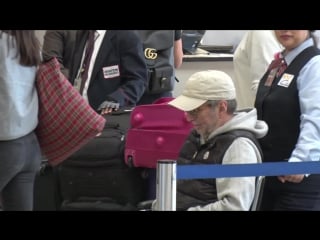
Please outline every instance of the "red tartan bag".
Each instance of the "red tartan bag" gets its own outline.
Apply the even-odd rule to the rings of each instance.
[[[56,58],[52,58],[51,60],[40,65],[38,70],[36,83],[39,99],[39,122],[36,131],[43,156],[48,160],[49,164],[54,166],[59,164],[87,143],[103,130],[106,121],[104,117],[95,112],[74,87],[70,83],[61,72],[59,63]]]

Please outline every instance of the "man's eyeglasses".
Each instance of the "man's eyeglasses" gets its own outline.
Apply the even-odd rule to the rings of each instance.
[[[201,109],[199,107],[191,111],[186,111],[187,114],[193,117],[196,117]]]
[[[210,106],[210,104],[204,104],[199,107],[195,109],[190,111],[186,111],[187,114],[193,117],[197,117],[198,115],[205,107]]]

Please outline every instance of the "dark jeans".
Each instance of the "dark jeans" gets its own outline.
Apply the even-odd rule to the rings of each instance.
[[[156,199],[156,169],[146,169],[148,175],[147,180],[147,193],[146,200],[149,200]]]
[[[266,177],[266,181],[264,187],[262,200],[261,205],[261,210],[264,211],[320,211],[320,174],[315,174],[308,177],[304,177],[303,181],[299,183],[294,183],[288,182],[282,183],[275,177]]]
[[[41,152],[36,135],[33,132],[25,136],[17,139],[6,141],[0,141],[0,187],[2,206],[3,210],[16,211],[24,211],[33,209],[33,192],[35,176],[40,167],[41,159]]]

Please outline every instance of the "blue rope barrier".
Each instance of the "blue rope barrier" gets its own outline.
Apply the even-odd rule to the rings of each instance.
[[[276,176],[296,174],[311,174],[320,173],[320,161],[309,161],[307,162],[272,162],[257,164],[216,164],[190,165],[177,165],[177,179],[200,179],[217,178],[234,177],[257,176]]]

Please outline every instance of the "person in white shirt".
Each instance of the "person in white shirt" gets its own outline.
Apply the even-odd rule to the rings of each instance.
[[[283,48],[280,43],[276,39],[273,30],[253,30],[246,33],[236,49],[234,55],[234,68],[235,74],[234,81],[236,86],[238,107],[239,109],[244,108],[249,108],[253,107],[256,93],[259,82],[263,75],[266,71],[268,66],[273,59],[275,53],[280,52]]]

